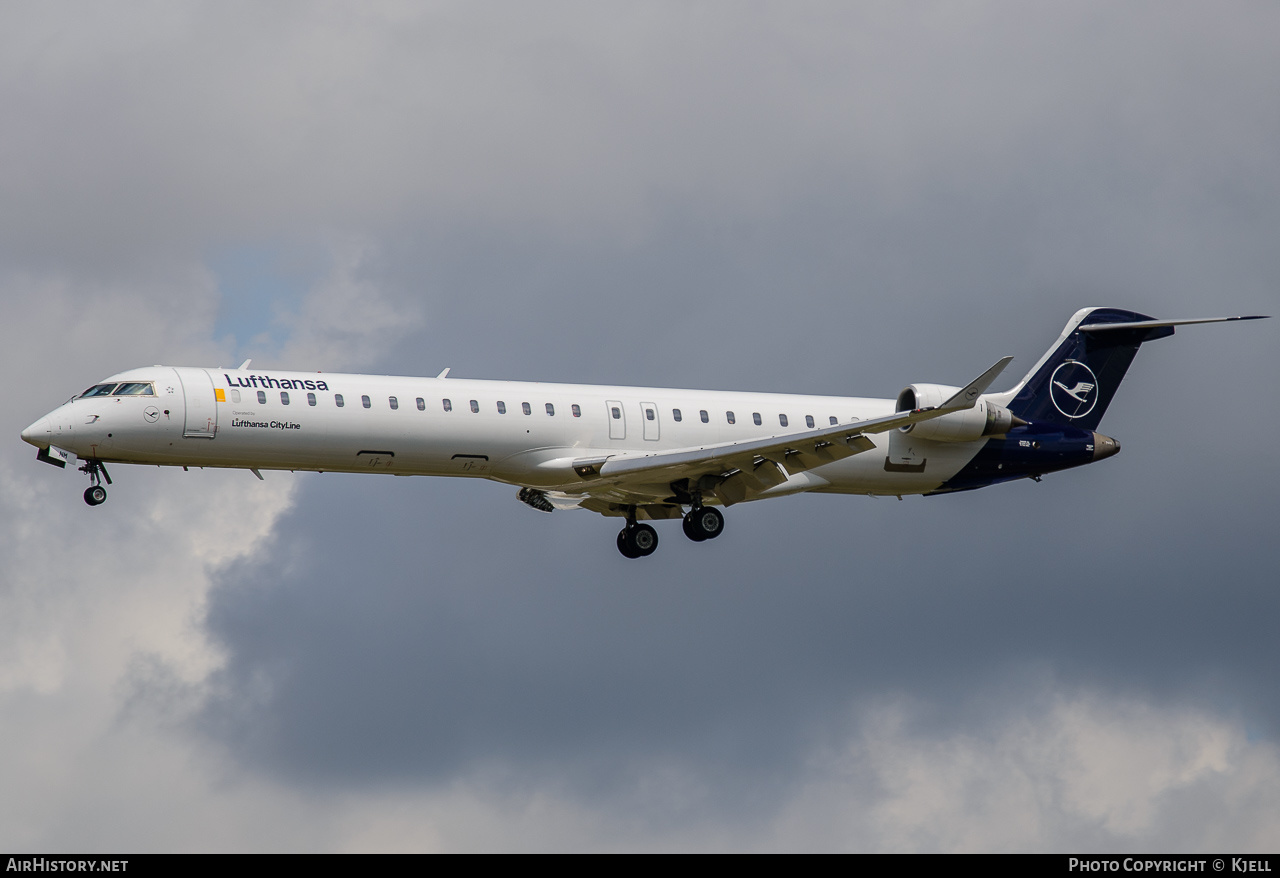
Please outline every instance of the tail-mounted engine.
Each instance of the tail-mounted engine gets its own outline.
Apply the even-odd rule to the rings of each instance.
[[[971,408],[900,428],[903,433],[912,433],[915,437],[938,441],[960,442],[977,440],[985,436],[1001,435],[1016,426],[1026,425],[1026,421],[1014,415],[1006,408],[980,397],[976,404]],[[896,410],[900,412],[939,406],[953,396],[961,388],[932,384],[912,384],[898,394]]]

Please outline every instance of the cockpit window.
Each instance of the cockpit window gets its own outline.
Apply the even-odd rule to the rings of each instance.
[[[112,393],[113,396],[153,396],[155,395],[151,382],[129,382],[120,384]]]
[[[115,384],[100,384],[92,387],[81,394],[81,398],[84,398],[110,395],[117,385]]]

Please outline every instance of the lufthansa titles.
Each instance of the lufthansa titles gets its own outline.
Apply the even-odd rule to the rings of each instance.
[[[295,422],[271,420],[272,421],[256,421],[239,418],[233,418],[231,426],[237,428],[255,428],[268,429],[297,430],[301,429],[301,425]]]
[[[224,377],[229,387],[288,389],[328,391],[328,383],[323,380],[279,379],[264,375],[250,375],[246,377],[233,377],[228,374],[224,373]]]

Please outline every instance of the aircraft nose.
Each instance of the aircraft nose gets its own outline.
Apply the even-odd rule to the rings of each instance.
[[[22,439],[26,442],[35,446],[40,447],[48,445],[51,433],[48,417],[43,417],[24,429],[20,434]]]

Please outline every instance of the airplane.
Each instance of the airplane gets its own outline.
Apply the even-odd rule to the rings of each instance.
[[[1013,357],[1004,357],[964,387],[917,382],[888,399],[459,379],[442,372],[434,378],[252,370],[248,359],[237,369],[155,366],[121,372],[96,383],[23,430],[20,438],[38,448],[37,459],[63,468],[76,457],[91,481],[83,496],[91,507],[106,501],[107,463],[247,469],[262,480],[261,470],[329,471],[482,478],[517,486],[517,499],[539,511],[578,508],[625,519],[616,547],[627,559],[649,556],[659,543],[650,521],[681,519],[685,536],[699,543],[724,532],[723,506],[805,492],[899,496],[964,491],[1089,464],[1117,454],[1121,444],[1095,430],[1141,344],[1172,335],[1178,325],[1265,319],[1255,316],[1165,320],[1118,308],[1084,308],[1075,313],[1052,346],[1012,390],[987,392]]]

